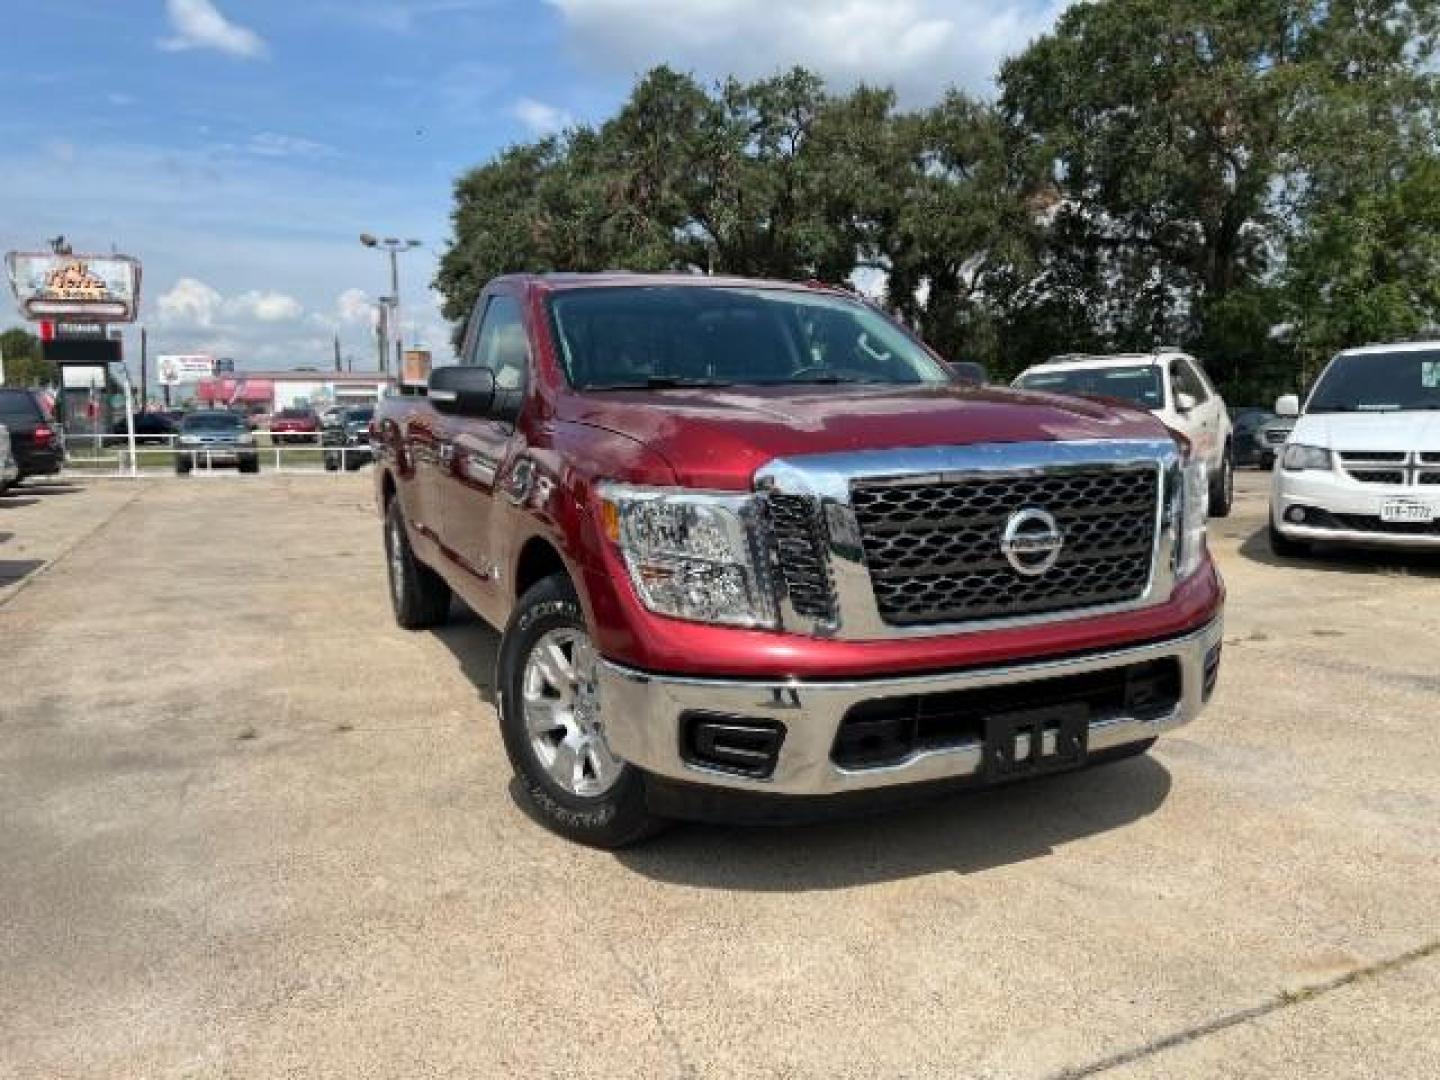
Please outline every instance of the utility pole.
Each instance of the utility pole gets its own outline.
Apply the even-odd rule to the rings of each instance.
[[[382,374],[387,373],[389,357],[391,352],[390,343],[393,337],[397,374],[401,368],[402,348],[400,325],[400,292],[398,266],[398,254],[420,247],[422,243],[419,239],[401,239],[393,237],[379,238],[372,234],[362,233],[359,238],[362,245],[388,254],[390,264],[391,292],[389,298],[381,298],[382,303],[388,303],[388,317],[384,319],[385,330],[380,347],[381,362],[380,369]]]
[[[140,333],[140,401],[142,410],[147,406],[148,400],[147,355],[147,330],[141,326]]]
[[[340,340],[338,332],[333,337],[334,360],[335,372],[342,372],[342,366]]]

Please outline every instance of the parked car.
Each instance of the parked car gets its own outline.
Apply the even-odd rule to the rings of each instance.
[[[322,444],[324,448],[324,465],[327,471],[338,471],[342,466],[348,471],[355,471],[372,460],[370,445],[370,428],[375,409],[369,407],[342,409],[332,423],[327,425],[322,435]]]
[[[1281,416],[1277,415],[1259,428],[1255,435],[1260,468],[1267,470],[1272,469],[1279,453],[1295,428],[1296,416]]]
[[[1112,400],[1148,410],[1168,428],[1186,437],[1197,459],[1204,462],[1209,474],[1210,517],[1228,517],[1233,503],[1235,459],[1231,423],[1223,401],[1196,358],[1180,352],[1159,352],[1152,354],[1059,357],[1026,370],[1012,383],[1016,388]]]
[[[233,466],[243,473],[258,473],[259,458],[254,435],[249,429],[242,414],[223,410],[206,410],[188,413],[182,421],[177,441],[176,472],[180,475],[187,475],[197,466],[208,468]]]
[[[17,484],[28,477],[59,474],[65,460],[65,446],[63,433],[59,426],[49,419],[36,393],[24,389],[0,388],[0,422],[8,429],[12,451],[18,467]]]
[[[1277,400],[1277,414],[1299,417],[1273,474],[1270,514],[1271,548],[1279,555],[1305,555],[1315,543],[1440,550],[1440,341],[1364,347],[1340,352],[1325,369],[1301,411],[1297,396]]]
[[[1250,466],[1259,465],[1262,460],[1261,448],[1257,440],[1260,429],[1267,423],[1275,418],[1273,412],[1266,409],[1250,407],[1244,407],[1230,410],[1233,433],[1234,461],[1236,466]]]
[[[137,443],[152,445],[170,444],[178,433],[178,426],[166,413],[147,411],[134,414],[134,429]],[[129,435],[125,419],[123,417],[111,426],[111,435],[124,436]]]
[[[377,409],[375,476],[395,618],[408,629],[443,623],[455,594],[502,633],[495,675],[501,734],[521,788],[550,828],[583,842],[610,847],[638,841],[668,817],[772,817],[833,813],[858,801],[912,799],[940,787],[993,784],[1143,753],[1157,736],[1196,717],[1214,688],[1221,656],[1223,587],[1205,547],[1206,471],[1154,417],[1133,408],[963,384],[911,333],[841,289],[707,277],[618,275],[505,276],[490,281],[473,312],[457,365],[433,371],[425,394],[387,397]]]
[[[18,466],[12,452],[8,429],[0,423],[0,495],[18,480],[19,476]]]
[[[280,410],[271,417],[269,428],[271,439],[273,443],[298,442],[313,444],[317,442],[316,436],[321,432],[321,425],[318,415],[313,410],[292,408]]]

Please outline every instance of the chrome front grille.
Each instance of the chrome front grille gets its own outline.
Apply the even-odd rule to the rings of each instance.
[[[834,618],[834,596],[824,557],[823,539],[816,500],[802,496],[777,494],[767,499],[777,573],[797,615],[827,623]]]
[[[1362,451],[1341,451],[1338,456],[1342,468],[1351,478],[1360,483],[1397,486],[1414,485],[1427,486],[1440,484],[1440,455],[1432,453],[1413,453],[1398,451]]]
[[[1044,475],[978,476],[937,483],[911,484],[889,482],[853,485],[852,501],[881,617],[890,625],[909,626],[1062,611],[1135,600],[1144,592],[1150,578],[1155,541],[1159,487],[1158,469],[1154,466],[1125,470],[1106,468],[1062,470]],[[1018,573],[1001,551],[1001,540],[1006,524],[1015,512],[1032,506],[1053,515],[1065,540],[1062,552],[1054,567],[1038,577]]]
[[[755,482],[768,508],[770,558],[783,627],[787,630],[852,640],[938,635],[1140,608],[1164,602],[1174,591],[1180,456],[1170,440],[1043,442],[871,451],[779,459],[759,471]]]

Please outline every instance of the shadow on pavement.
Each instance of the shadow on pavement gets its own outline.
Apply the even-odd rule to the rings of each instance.
[[[812,825],[781,827],[681,826],[640,847],[616,853],[617,859],[631,870],[658,881],[701,888],[780,892],[840,889],[944,872],[970,874],[1048,856],[1059,846],[1123,827],[1150,815],[1162,805],[1171,787],[1170,773],[1154,758],[1139,757],[1081,772],[1050,777],[1011,787],[964,793],[874,817]]]
[[[41,501],[36,498],[17,497],[13,492],[0,497],[0,508],[9,509],[35,505]]]
[[[78,493],[84,491],[83,487],[58,481],[52,482],[29,479],[22,482],[21,486],[10,489],[13,491],[22,491],[29,494],[52,495]]]
[[[1267,528],[1260,528],[1244,541],[1238,549],[1241,556],[1258,564],[1276,567],[1302,567],[1308,570],[1350,574],[1370,574],[1381,573],[1440,578],[1440,555],[1427,553],[1317,545],[1310,555],[1297,558],[1275,556],[1269,545]]]
[[[500,638],[497,632],[457,599],[452,602],[449,622],[431,632],[455,655],[464,675],[475,687],[481,701],[492,705],[496,704],[494,686]]]
[[[0,560],[0,587],[10,586],[19,582],[45,565],[44,560]]]

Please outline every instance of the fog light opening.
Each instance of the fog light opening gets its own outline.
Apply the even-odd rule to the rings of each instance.
[[[1294,506],[1287,511],[1285,516],[1287,521],[1293,524],[1303,524],[1307,518],[1307,513],[1304,507]]]

